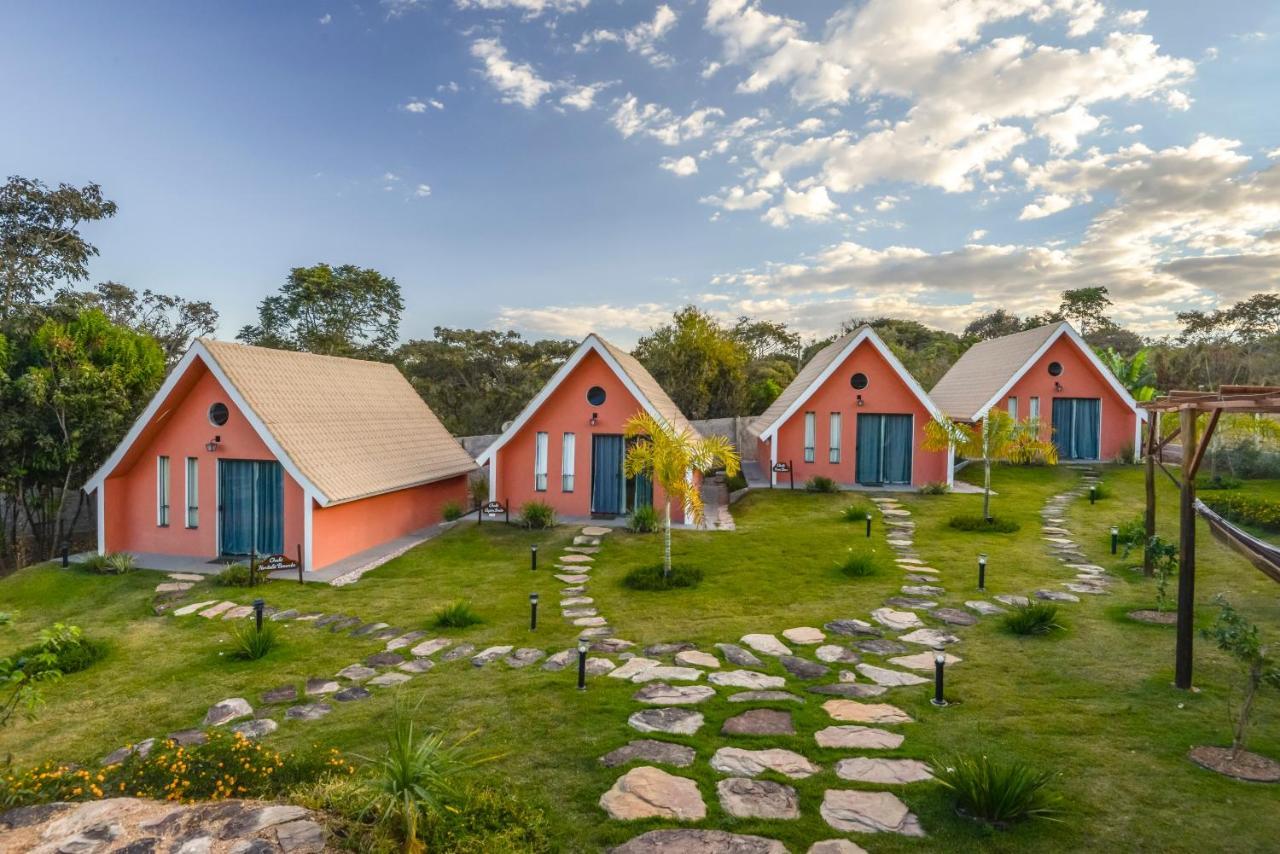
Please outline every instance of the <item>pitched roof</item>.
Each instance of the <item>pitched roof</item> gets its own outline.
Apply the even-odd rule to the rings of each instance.
[[[589,333],[579,346],[549,380],[493,442],[476,459],[482,465],[490,461],[499,449],[514,436],[560,384],[591,351],[597,353],[614,372],[650,415],[665,422],[678,432],[687,432],[697,439],[701,435],[661,386],[635,357],[595,333]]]
[[[863,325],[838,338],[814,355],[771,405],[749,425],[750,431],[762,438],[777,425],[788,418],[830,375],[864,340],[875,348],[901,377],[908,387],[934,415],[941,411],[870,325]]]
[[[476,468],[473,461],[394,365],[390,364],[262,348],[207,339],[197,341],[110,460],[91,479],[86,489],[106,479],[171,389],[170,382],[189,369],[191,359],[200,358],[220,382],[282,464],[324,506],[388,492],[466,473]]]
[[[936,384],[929,395],[950,417],[959,420],[976,420],[1000,399],[1054,341],[1063,336],[1071,339],[1124,401],[1137,410],[1132,397],[1101,362],[1091,348],[1068,322],[1062,321],[1032,329],[980,342],[970,347]]]

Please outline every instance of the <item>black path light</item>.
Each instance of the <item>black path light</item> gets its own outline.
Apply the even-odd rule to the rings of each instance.
[[[538,593],[534,592],[529,594],[530,610],[530,630],[536,630],[537,626],[537,614],[539,597]]]
[[[587,640],[580,639],[577,646],[578,654],[578,690],[586,690],[586,666],[587,654],[590,646]]]
[[[935,687],[934,696],[930,702],[934,705],[940,707],[948,705],[944,695],[944,672],[946,661],[946,653],[942,647],[936,647],[934,659],[935,663]]]
[[[1097,493],[1097,483],[1090,485],[1089,489],[1090,499],[1090,504],[1092,505],[1096,503]]]
[[[259,632],[262,630],[264,615],[265,603],[262,598],[258,598],[253,601],[252,606],[255,614],[256,628]]]
[[[872,534],[872,511],[868,510],[866,513],[866,537],[870,538]]]
[[[1116,556],[1118,549],[1118,541],[1119,531],[1118,527],[1113,525],[1110,529],[1111,554]]]
[[[63,542],[61,549],[61,564],[62,568],[67,568],[69,565],[69,543]]]
[[[537,560],[538,548],[536,544],[532,544],[531,547],[530,557],[531,555],[531,571],[536,571],[537,567]]]
[[[978,579],[978,589],[985,592],[985,578],[988,556],[984,553],[978,554],[978,566],[979,570]]]

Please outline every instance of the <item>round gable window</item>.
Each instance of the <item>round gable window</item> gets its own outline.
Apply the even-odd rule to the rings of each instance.
[[[1048,371],[1050,375],[1055,377],[1060,376],[1063,372],[1063,367],[1060,363],[1055,361],[1050,363],[1048,367]]]
[[[867,375],[864,373],[859,372],[854,374],[851,378],[851,386],[855,389],[861,390],[867,388],[869,381]]]
[[[594,406],[602,405],[606,399],[606,392],[601,386],[593,386],[588,391],[586,396],[589,403]]]
[[[227,406],[223,402],[218,402],[211,405],[208,411],[208,419],[212,425],[221,427],[225,425],[229,418],[229,411]]]

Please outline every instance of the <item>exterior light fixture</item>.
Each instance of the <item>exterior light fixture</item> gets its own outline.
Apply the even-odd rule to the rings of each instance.
[[[61,565],[63,569],[69,567],[69,542],[63,541],[61,548]]]
[[[1090,504],[1092,505],[1096,503],[1097,493],[1097,484],[1093,484],[1089,486]]]
[[[978,566],[979,570],[978,581],[978,589],[981,591],[985,591],[985,575],[988,556],[984,553],[978,555]]]
[[[586,690],[586,661],[589,648],[589,642],[585,639],[580,639],[577,646],[578,654],[578,682],[577,686],[579,691]]]
[[[862,395],[859,393],[856,397],[856,404],[859,408],[864,406],[864,401]]]
[[[531,559],[531,571],[536,571],[537,567],[537,558],[538,548],[536,544],[532,544],[530,553]]]
[[[1111,554],[1116,556],[1118,548],[1118,538],[1119,530],[1117,526],[1113,526],[1110,528],[1111,548]]]
[[[213,439],[206,443],[205,448],[210,453],[215,453],[220,445],[220,436],[214,436]]]
[[[872,515],[871,511],[867,511],[866,516],[866,534],[867,538],[871,538],[872,528]]]
[[[1055,392],[1063,392],[1063,387],[1060,382],[1055,381],[1054,388]]]
[[[535,592],[529,594],[530,610],[530,630],[536,630],[537,626],[537,613],[539,598],[539,594]]]
[[[942,647],[937,647],[935,651],[934,659],[935,663],[935,687],[934,696],[930,702],[934,705],[940,707],[948,705],[944,695],[944,670],[946,662],[946,653]]]
[[[258,598],[253,601],[252,605],[255,615],[256,627],[259,632],[262,630],[264,615],[265,603],[262,598]]]
[[[592,412],[589,422],[589,426],[596,426],[598,423],[598,413]]]

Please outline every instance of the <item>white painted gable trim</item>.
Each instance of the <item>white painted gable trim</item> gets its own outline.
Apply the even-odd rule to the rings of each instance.
[[[1140,422],[1145,418],[1145,411],[1140,408],[1127,390],[1119,382],[1087,343],[1069,323],[1061,322],[1059,327],[1019,368],[997,393],[972,415],[971,420],[975,421],[985,416],[990,409],[1005,398],[1013,387],[1047,352],[1058,339],[1065,335],[1083,352],[1090,362],[1131,411],[1137,414]]]
[[[328,506],[330,499],[308,479],[279,444],[267,426],[249,405],[201,341],[196,341],[169,375],[153,398],[107,461],[92,475],[83,488],[86,493],[98,489],[117,466],[154,417],[162,403],[169,397],[180,378],[190,369],[192,363],[198,358],[214,376],[260,438],[293,479],[308,493],[314,496],[321,506]]]
[[[789,420],[852,354],[857,347],[865,341],[871,344],[884,358],[917,398],[935,418],[942,418],[942,413],[915,379],[872,328],[866,327],[849,341],[841,352],[786,410],[774,421],[758,434],[761,440],[773,438],[782,424]]]
[[[494,442],[477,458],[477,464],[482,466],[493,461],[498,450],[517,434],[557,388],[581,362],[589,352],[595,351],[619,378],[630,393],[654,419],[663,424],[670,423],[658,411],[594,333],[590,333],[552,377]],[[496,494],[496,469],[491,471],[490,486],[491,496]]]

